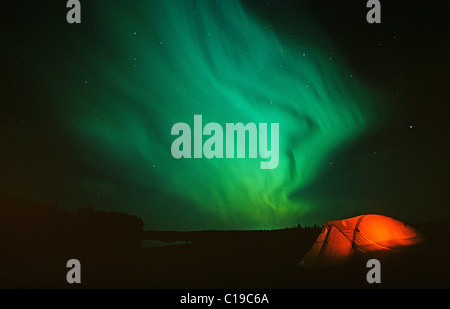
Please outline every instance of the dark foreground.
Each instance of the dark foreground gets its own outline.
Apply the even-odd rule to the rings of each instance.
[[[24,256],[3,265],[1,287],[8,288],[152,288],[278,288],[375,288],[366,281],[367,268],[364,260],[335,268],[316,270],[304,270],[296,266],[300,258],[305,254],[320,231],[316,229],[305,230],[287,229],[288,230],[244,232],[203,232],[199,240],[193,244],[148,248],[127,252],[112,252],[108,254],[96,252],[73,252],[73,254],[48,256],[43,252],[39,252],[32,256]],[[422,229],[432,237],[427,246],[412,251],[381,258],[382,283],[376,286],[383,288],[450,288],[450,268],[448,264],[450,260],[450,252],[448,242],[449,229],[444,223],[435,226],[428,231],[429,225]],[[66,281],[66,261],[71,258],[78,258],[82,265],[82,283],[78,285],[69,285]]]
[[[304,288],[450,288],[450,222],[439,222],[414,226],[427,235],[428,243],[409,251],[381,258],[381,284],[369,284],[366,280],[366,258],[340,267],[317,270],[298,269],[297,264],[309,249],[320,232],[320,228],[297,228],[268,231],[214,231],[192,232],[142,232],[138,219],[123,215],[106,215],[92,211],[86,211],[71,215],[54,211],[45,207],[44,215],[33,212],[19,215],[10,213],[3,217],[2,234],[3,247],[0,257],[0,288],[161,288],[281,289]],[[67,271],[66,262],[74,257],[81,262],[81,284],[68,284],[66,280]],[[146,248],[141,247],[142,239],[151,239],[167,241],[191,241],[191,244]],[[28,220],[21,225],[13,220]]]

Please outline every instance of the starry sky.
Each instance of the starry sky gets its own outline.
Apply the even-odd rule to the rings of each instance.
[[[55,202],[63,209],[72,211],[79,207],[93,207],[100,210],[124,212],[142,217],[146,229],[161,230],[242,229],[266,229],[315,224],[321,225],[323,221],[355,216],[364,213],[378,213],[395,217],[407,222],[423,222],[450,218],[448,183],[448,124],[449,38],[448,19],[449,5],[442,1],[382,3],[382,24],[367,24],[365,1],[255,1],[140,1],[136,0],[82,1],[82,24],[67,24],[65,2],[9,1],[4,2],[2,55],[1,114],[0,193],[8,193],[32,200]],[[203,115],[203,123],[280,123],[280,156],[278,168],[271,170],[259,169],[260,159],[174,159],[171,154],[171,127],[180,121],[192,125],[195,114]]]

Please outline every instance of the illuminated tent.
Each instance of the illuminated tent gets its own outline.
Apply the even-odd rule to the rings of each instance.
[[[342,220],[326,221],[324,225],[321,233],[310,250],[305,256],[300,263],[300,267],[322,268],[346,263],[358,256],[371,255],[371,256],[388,254],[400,251],[408,246],[418,244],[424,240],[423,234],[407,224],[389,217],[380,215],[368,214]]]

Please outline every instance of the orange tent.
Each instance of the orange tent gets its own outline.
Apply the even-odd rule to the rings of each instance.
[[[396,252],[408,246],[420,243],[424,240],[423,235],[412,227],[398,220],[386,216],[369,214],[342,220],[326,221],[324,225],[321,233],[310,250],[300,262],[300,266],[317,268],[326,267],[342,264],[350,261],[359,255],[387,254]]]

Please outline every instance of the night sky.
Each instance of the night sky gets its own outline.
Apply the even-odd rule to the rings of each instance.
[[[0,133],[0,193],[8,193],[32,201],[57,202],[61,209],[72,211],[79,207],[93,207],[100,210],[124,212],[142,217],[146,229],[165,230],[238,229],[265,229],[316,224],[366,213],[377,213],[416,223],[450,218],[449,195],[449,129],[449,4],[445,1],[382,1],[382,24],[368,24],[366,20],[366,1],[165,1],[111,0],[82,1],[82,24],[67,24],[65,1],[7,1],[2,3],[2,39]],[[193,118],[198,114],[203,115],[203,123],[280,123],[280,156],[278,168],[270,170],[259,169],[260,159],[174,159],[171,154],[171,127],[177,122],[186,122],[193,128]]]

